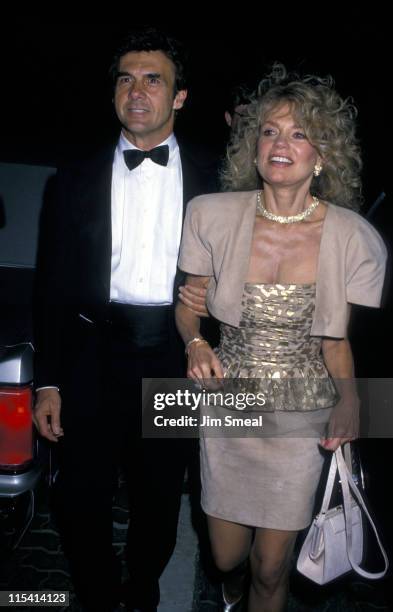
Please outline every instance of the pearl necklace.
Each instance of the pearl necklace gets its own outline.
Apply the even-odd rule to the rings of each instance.
[[[257,195],[257,214],[258,214],[272,221],[277,222],[281,224],[286,224],[300,222],[302,221],[312,214],[312,213],[319,204],[319,200],[316,196],[312,196],[313,202],[309,207],[302,212],[296,215],[288,216],[276,215],[269,211],[265,208],[262,202],[261,196],[262,192],[258,190]]]

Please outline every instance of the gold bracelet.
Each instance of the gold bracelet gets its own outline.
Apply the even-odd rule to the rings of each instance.
[[[188,356],[189,348],[191,344],[196,343],[202,343],[209,344],[206,340],[200,337],[195,337],[188,342],[187,343],[185,348],[185,352],[186,356]]]

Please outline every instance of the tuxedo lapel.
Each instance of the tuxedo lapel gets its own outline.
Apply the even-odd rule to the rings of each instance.
[[[83,198],[78,208],[80,216],[78,223],[80,229],[82,257],[81,258],[81,266],[86,266],[82,278],[83,282],[87,283],[87,290],[96,303],[105,303],[109,302],[112,246],[111,217],[111,194],[112,180],[113,148],[95,159],[86,172],[82,180],[80,191]]]
[[[187,205],[190,200],[195,197],[212,191],[216,191],[215,186],[215,173],[209,173],[199,167],[192,158],[184,145],[179,144],[180,154],[182,167],[183,189],[183,222],[185,216]],[[178,293],[178,288],[184,280],[184,273],[178,269],[175,277],[173,299],[176,304]]]
[[[195,165],[191,161],[183,147],[180,147],[180,151],[182,167],[183,187],[183,221],[184,219],[187,203],[194,197],[203,193],[203,187],[200,173]]]

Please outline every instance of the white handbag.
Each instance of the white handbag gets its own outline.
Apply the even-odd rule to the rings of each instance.
[[[346,463],[340,446],[332,455],[331,463],[325,491],[320,512],[315,517],[300,551],[296,569],[302,574],[317,584],[326,584],[353,569],[360,575],[366,578],[375,579],[381,578],[385,575],[389,565],[388,558],[379,538],[377,531],[360,493],[353,479],[350,459]],[[384,569],[379,572],[372,573],[360,568],[363,554],[363,536],[362,509],[374,532],[385,563]],[[343,498],[343,504],[329,510],[329,506],[337,470],[340,478]],[[351,490],[354,497],[350,494]]]

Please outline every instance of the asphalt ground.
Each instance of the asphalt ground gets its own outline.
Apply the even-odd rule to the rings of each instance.
[[[66,561],[61,551],[58,534],[51,519],[49,505],[50,496],[47,487],[42,484],[37,493],[35,516],[19,547],[10,555],[5,555],[3,549],[0,567],[0,590],[68,590],[70,594],[70,607],[50,607],[59,612],[80,612],[80,606],[73,592]],[[161,581],[162,601],[159,612],[218,612],[220,608],[220,576],[210,569],[205,571],[199,555],[196,535],[191,528],[190,511],[187,494],[183,496],[179,527],[178,542],[175,553]],[[377,581],[364,580],[355,574],[351,574],[329,586],[319,587],[302,577],[294,570],[291,577],[289,612],[332,612],[387,611],[393,609],[389,604],[389,578]],[[124,490],[121,486],[114,503],[114,546],[119,557],[123,557],[128,515]],[[23,612],[48,608],[28,607],[14,607],[8,609]],[[125,579],[127,569],[123,566]]]

